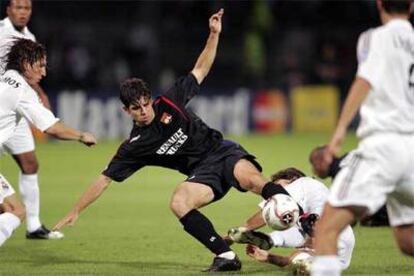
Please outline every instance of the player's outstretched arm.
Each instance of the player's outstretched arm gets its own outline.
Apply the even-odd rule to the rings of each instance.
[[[80,142],[88,146],[92,146],[96,144],[97,143],[96,139],[93,135],[93,134],[86,132],[82,132],[78,130],[68,127],[62,123],[60,122],[56,122],[56,123],[44,131],[46,132],[46,133],[55,137],[62,140],[75,140]]]
[[[55,225],[53,229],[57,231],[66,225],[73,226],[75,222],[76,222],[81,211],[83,210],[96,200],[104,192],[111,182],[113,180],[108,177],[104,175],[100,175],[89,187],[84,193],[69,213]]]
[[[209,22],[210,33],[207,41],[205,47],[198,58],[194,67],[191,72],[196,78],[200,85],[209,72],[216,56],[217,48],[219,40],[219,36],[222,28],[222,17],[224,13],[224,9],[220,9],[217,13],[214,14],[210,17]]]
[[[281,267],[284,267],[290,264],[290,257],[273,254],[272,254],[253,245],[247,245],[246,248],[246,254],[250,257],[260,262],[270,263]]]
[[[257,212],[249,218],[243,226],[249,229],[250,230],[255,230],[262,227],[266,224],[262,216],[262,211],[260,210]]]
[[[350,89],[339,119],[337,125],[336,129],[331,139],[325,152],[325,161],[330,164],[335,156],[339,153],[346,134],[347,129],[350,123],[356,114],[359,108],[371,89],[370,83],[364,79],[357,76]]]

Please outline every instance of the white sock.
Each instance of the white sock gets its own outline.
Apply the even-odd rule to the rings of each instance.
[[[219,257],[227,259],[232,260],[236,257],[236,254],[232,251],[229,251],[222,253],[219,255],[217,256]]]
[[[311,273],[312,276],[337,276],[341,275],[341,265],[338,256],[334,255],[328,255],[324,256],[316,256],[312,264]]]
[[[20,192],[22,196],[22,200],[25,206],[26,212],[26,226],[28,232],[32,232],[38,229],[41,225],[39,216],[40,210],[40,195],[39,191],[38,178],[37,174],[24,174],[20,173],[19,182],[19,186]]]
[[[15,215],[7,212],[8,213],[4,213],[0,214],[0,246],[2,246],[5,241],[10,237],[15,229],[19,226],[21,222],[19,218]]]

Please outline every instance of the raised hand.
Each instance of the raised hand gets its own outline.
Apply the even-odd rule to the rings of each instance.
[[[221,19],[224,13],[224,9],[220,9],[217,13],[214,14],[210,17],[209,22],[210,31],[213,33],[220,33],[222,28],[222,21]]]

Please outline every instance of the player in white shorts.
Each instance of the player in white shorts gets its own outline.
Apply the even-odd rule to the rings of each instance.
[[[321,182],[310,177],[306,177],[304,173],[294,168],[289,168],[278,172],[271,177],[272,181],[276,184],[280,184],[301,207],[304,213],[301,217],[298,225],[283,231],[274,231],[268,235],[255,231],[251,231],[266,225],[261,214],[261,210],[265,204],[265,200],[259,204],[260,210],[254,215],[241,227],[230,229],[228,239],[236,242],[252,244],[266,250],[272,247],[306,248],[306,250],[312,249],[313,225],[322,213],[323,207],[328,198],[329,192],[328,188]],[[355,239],[352,228],[348,225],[341,234],[338,243],[338,255],[343,269],[349,268],[355,243]],[[280,266],[290,264],[285,261],[292,259],[288,257],[272,258],[278,255],[267,254],[254,247],[249,247],[247,251],[250,256],[254,258],[256,256],[259,261],[264,261],[259,258],[265,255],[271,257],[266,261]],[[282,260],[282,262],[275,261]]]
[[[312,269],[313,275],[340,275],[341,267],[335,252],[339,234],[346,225],[363,216],[373,214],[385,203],[387,204],[390,224],[394,229],[394,234],[401,252],[414,257],[414,105],[414,31],[408,20],[410,1],[395,1],[384,0],[376,1],[383,26],[365,32],[360,36],[357,49],[358,57],[358,70],[341,113],[335,132],[325,152],[325,161],[328,165],[339,151],[345,137],[347,127],[360,107],[361,121],[357,131],[360,141],[357,149],[347,156],[341,163],[341,169],[334,180],[329,199],[316,230],[315,250],[318,256],[315,260]]]
[[[17,39],[12,42],[9,52],[4,58],[5,70],[4,74],[0,75],[0,150],[8,139],[13,136],[15,130],[20,120],[26,119],[38,129],[59,139],[66,140],[76,140],[88,145],[93,145],[97,142],[92,134],[86,133],[67,127],[56,118],[51,111],[47,109],[42,105],[38,96],[30,84],[37,83],[46,75],[46,50],[42,45],[33,41],[25,39]],[[17,198],[12,188],[5,178],[0,174],[0,246],[9,238],[14,230],[18,227],[25,216],[25,211],[22,205]]]
[[[20,121],[12,137],[7,141],[3,145],[5,151],[11,154],[18,165],[20,169],[19,182],[19,188],[23,202],[26,208],[26,224],[27,230],[26,237],[30,239],[53,239],[62,237],[64,235],[51,235],[49,230],[41,224],[40,217],[40,196],[38,180],[38,171],[39,165],[35,153],[35,145],[33,136],[29,125],[25,119]],[[13,37],[24,38],[36,41],[35,37],[30,31],[27,26],[31,16],[32,8],[32,4],[31,0],[10,0],[7,6],[7,17],[0,21],[0,56],[6,55],[8,45]],[[50,109],[49,101],[47,96],[39,84],[30,84],[36,92],[46,107]],[[5,67],[1,63],[0,67]]]

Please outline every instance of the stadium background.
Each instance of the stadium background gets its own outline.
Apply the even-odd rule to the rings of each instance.
[[[33,16],[29,26],[39,41],[47,46],[49,67],[48,76],[42,83],[50,95],[54,109],[58,116],[75,127],[91,130],[101,138],[120,138],[126,135],[130,126],[128,119],[121,112],[117,98],[119,82],[129,76],[137,76],[147,80],[155,94],[166,89],[173,82],[174,78],[191,70],[196,58],[203,46],[208,33],[207,17],[220,7],[225,7],[224,28],[216,61],[208,78],[203,84],[202,96],[197,98],[192,104],[193,109],[212,126],[230,134],[240,135],[254,131],[275,133],[289,131],[328,131],[333,128],[339,108],[339,102],[343,100],[356,68],[355,45],[360,32],[379,23],[374,1],[317,1],[125,1],[34,1]]]
[[[203,86],[202,93],[191,105],[209,124],[225,131],[227,136],[239,142],[258,157],[267,175],[287,166],[295,166],[311,174],[307,158],[311,148],[327,141],[356,68],[355,44],[360,32],[379,24],[374,1],[148,1],[144,2],[122,1],[34,1],[32,19],[29,26],[39,41],[48,47],[49,74],[42,84],[52,99],[53,109],[68,125],[91,130],[101,136],[100,144],[90,151],[76,143],[38,143],[37,152],[41,166],[40,170],[42,221],[51,226],[63,216],[95,177],[105,166],[130,128],[130,121],[123,116],[117,98],[119,81],[128,76],[140,76],[147,80],[154,91],[158,94],[178,76],[190,71],[208,35],[207,18],[220,7],[225,7],[224,26],[216,61]],[[212,256],[186,234],[168,209],[169,198],[174,188],[184,177],[178,173],[158,168],[145,168],[120,185],[113,184],[102,198],[83,214],[75,227],[64,229],[66,239],[55,242],[35,242],[24,239],[24,226],[20,227],[9,241],[0,249],[0,275],[200,275],[199,271],[208,265]],[[389,228],[369,228],[356,226],[357,243],[351,267],[345,275],[410,275],[414,269],[412,259],[402,256],[396,248]],[[239,224],[256,209],[258,197],[232,190],[226,199],[202,209],[211,218],[219,232],[225,234],[228,228]],[[243,252],[244,246],[234,246],[244,265],[242,274],[255,275],[284,274],[285,270],[251,261]],[[0,170],[13,184],[17,183],[17,168],[10,156],[0,158]],[[357,144],[352,132],[344,148],[345,152]],[[290,250],[274,249],[280,254]]]

